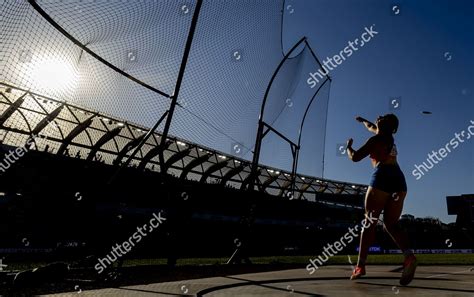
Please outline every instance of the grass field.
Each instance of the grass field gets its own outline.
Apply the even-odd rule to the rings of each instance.
[[[419,265],[474,265],[474,254],[417,254]],[[295,265],[305,267],[309,262],[310,258],[316,259],[317,255],[309,256],[281,256],[259,257],[251,257],[252,264],[261,265],[275,264],[276,266],[281,265]],[[187,258],[187,259],[178,259],[177,266],[221,265],[225,264],[229,258]],[[392,255],[369,255],[367,265],[401,265],[404,257],[400,254],[394,254]],[[159,258],[157,259],[129,259],[124,262],[124,267],[143,266],[166,265],[167,259]],[[48,263],[42,262],[23,262],[3,263],[8,265],[2,271],[16,271],[28,269],[46,265]],[[348,255],[337,255],[332,257],[327,261],[326,265],[351,265]],[[354,265],[357,260],[357,255],[350,255],[351,261]]]

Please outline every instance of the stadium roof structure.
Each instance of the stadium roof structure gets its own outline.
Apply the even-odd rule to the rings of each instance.
[[[0,139],[5,145],[18,146],[34,141],[37,148],[56,154],[171,174],[180,178],[227,185],[242,189],[256,189],[275,195],[313,200],[318,193],[360,194],[367,186],[320,179],[313,176],[323,176],[326,120],[331,79],[328,75],[309,88],[306,78],[307,73],[322,66],[305,37],[294,43],[288,38],[283,38],[284,16],[293,13],[283,0],[209,1],[204,0],[174,1],[66,1],[28,0],[28,1],[0,1],[0,17],[3,21],[0,36]],[[284,40],[293,47],[288,52]],[[309,162],[313,165],[314,171],[307,169]],[[39,141],[38,134],[48,137]]]
[[[50,153],[66,155],[113,165],[124,161],[149,129],[145,127],[61,101],[18,88],[5,83],[0,83],[0,141],[5,145],[20,147],[25,146],[28,140],[33,137],[36,149],[42,151],[46,150]],[[250,175],[251,162],[175,137],[168,136],[164,153],[167,173],[180,178],[209,183],[219,183],[237,188],[244,188]],[[301,175],[296,175],[295,199],[314,200],[316,193],[359,194],[366,190],[366,186]],[[257,189],[278,196],[290,195],[291,173],[274,168],[259,165]],[[138,152],[128,166],[160,172],[158,155],[161,135],[155,131]]]

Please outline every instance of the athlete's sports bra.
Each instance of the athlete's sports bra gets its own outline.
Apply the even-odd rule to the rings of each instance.
[[[395,161],[398,154],[397,148],[395,142],[390,148],[388,144],[384,141],[382,139],[378,140],[374,150],[370,153],[370,157],[374,166],[378,163],[380,162],[384,163],[389,160],[393,160]]]

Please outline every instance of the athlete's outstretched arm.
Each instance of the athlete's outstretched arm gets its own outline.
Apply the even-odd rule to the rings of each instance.
[[[375,143],[373,137],[371,137],[363,146],[356,151],[352,148],[353,139],[351,138],[348,140],[347,145],[348,158],[354,162],[358,162],[368,156],[373,149]]]
[[[359,116],[355,118],[357,121],[363,123],[367,129],[371,132],[375,134],[377,133],[377,126],[371,122]]]

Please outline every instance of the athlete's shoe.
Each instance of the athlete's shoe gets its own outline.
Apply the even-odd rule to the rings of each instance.
[[[416,258],[413,254],[407,257],[406,257],[404,262],[402,275],[400,280],[400,284],[404,286],[408,285],[413,279],[414,277],[416,268],[418,263]]]
[[[351,280],[355,280],[360,278],[364,275],[366,274],[365,267],[363,266],[356,266],[350,278]]]

